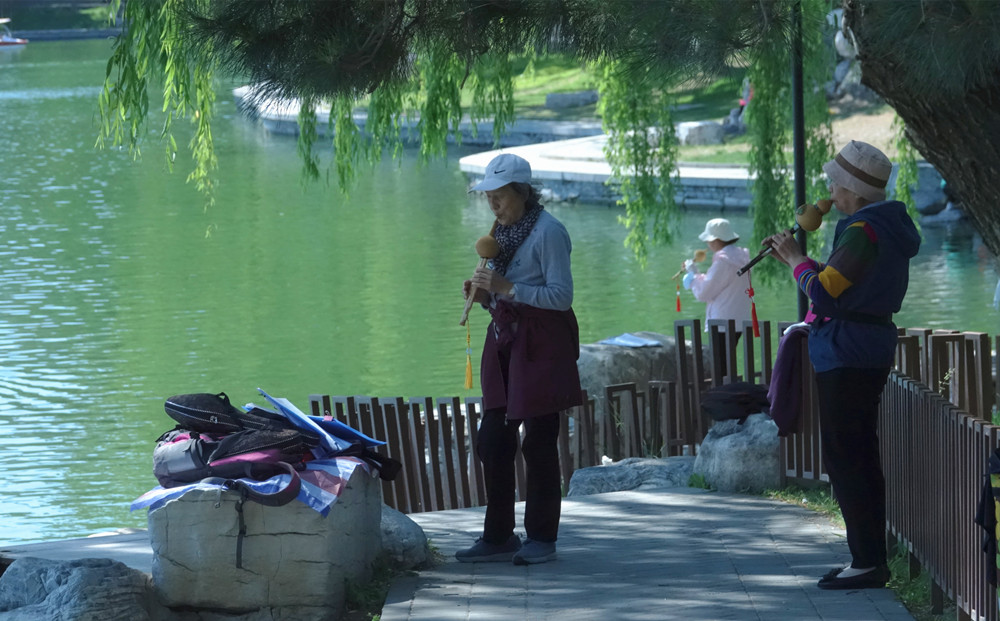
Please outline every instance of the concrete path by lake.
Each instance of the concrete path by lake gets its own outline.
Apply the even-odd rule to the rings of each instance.
[[[411,515],[424,529],[432,543],[445,558],[441,565],[394,582],[381,616],[381,621],[520,620],[598,621],[731,620],[792,621],[814,620],[842,621],[912,620],[912,616],[888,589],[852,591],[823,591],[816,586],[817,579],[831,568],[848,564],[849,556],[843,531],[830,525],[827,519],[806,509],[755,496],[710,492],[691,488],[628,491],[564,499],[557,562],[524,567],[505,563],[458,563],[453,552],[470,545],[481,532],[484,508],[475,508]],[[518,526],[522,525],[523,503],[518,505]]]
[[[604,187],[612,175],[612,168],[605,157],[604,149],[608,138],[605,133],[479,152],[460,158],[459,166],[462,171],[477,178],[483,175],[487,164],[500,152],[513,153],[530,162],[533,181],[562,193],[578,190],[591,200],[600,195],[617,196],[616,191]],[[718,210],[723,209],[746,210],[750,204],[751,175],[746,165],[698,164],[682,164],[677,166],[678,202],[687,208]]]

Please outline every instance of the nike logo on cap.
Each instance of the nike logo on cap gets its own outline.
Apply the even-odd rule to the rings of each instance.
[[[506,169],[501,169],[499,170],[495,170],[494,169],[493,174],[500,174],[506,171]]]

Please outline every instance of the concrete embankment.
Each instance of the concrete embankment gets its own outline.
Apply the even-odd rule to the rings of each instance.
[[[14,35],[26,39],[30,42],[65,40],[96,39],[116,37],[120,32],[121,28],[99,29],[84,29],[79,29],[28,30],[17,30],[13,31]]]

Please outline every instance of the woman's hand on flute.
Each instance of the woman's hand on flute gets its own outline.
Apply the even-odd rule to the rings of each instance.
[[[786,230],[771,236],[762,241],[762,245],[773,247],[773,256],[786,265],[793,267],[807,260],[807,258],[802,252],[794,236],[794,234]]]
[[[508,294],[513,286],[513,283],[495,271],[485,267],[477,267],[472,277],[471,282],[472,286],[491,293]]]
[[[474,297],[473,302],[481,304],[489,304],[489,293],[481,288],[476,288],[474,291]],[[463,299],[468,300],[470,293],[473,289],[472,280],[465,280],[463,284]]]

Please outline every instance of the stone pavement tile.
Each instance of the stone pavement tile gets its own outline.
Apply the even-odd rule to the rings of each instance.
[[[412,515],[446,559],[442,565],[394,583],[382,612],[382,621],[436,621],[455,618],[492,619],[636,621],[674,619],[688,621],[732,619],[777,621],[843,618],[850,621],[904,620],[912,618],[888,590],[845,592],[822,591],[814,585],[819,576],[843,560],[847,548],[842,536],[809,511],[757,497],[672,488],[668,490],[620,492],[564,500],[557,561],[523,568],[503,563],[461,564],[452,559],[455,550],[470,545],[482,529],[482,508]],[[523,506],[517,505],[518,525]]]
[[[821,619],[815,608],[811,606],[803,607],[791,607],[785,608],[771,612],[768,616],[762,617],[767,621],[801,621],[804,619]],[[853,621],[865,621],[861,617]]]

